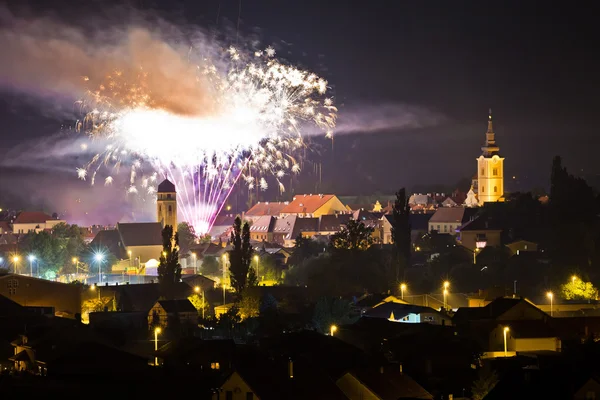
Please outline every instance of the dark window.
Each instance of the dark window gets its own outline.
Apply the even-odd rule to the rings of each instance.
[[[498,192],[497,191],[497,187],[495,185],[494,187],[494,193]]]
[[[172,211],[172,207],[170,204],[168,207],[168,212],[171,213]]]
[[[226,400],[233,400],[233,392],[231,391],[227,391],[226,394]]]
[[[167,194],[166,197],[167,195],[167,199],[171,199],[171,194]]]
[[[498,171],[497,168],[494,168],[493,171],[493,175],[496,176],[498,175]]]
[[[481,175],[484,175],[484,170],[482,167],[481,171]]]
[[[163,212],[162,211],[162,207],[163,206],[159,205],[159,213]]]

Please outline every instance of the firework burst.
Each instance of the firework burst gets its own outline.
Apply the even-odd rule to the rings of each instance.
[[[194,73],[180,79],[190,79],[205,100],[200,111],[173,110],[168,107],[169,99],[156,97],[145,83],[152,78],[141,66],[136,76],[127,76],[116,70],[82,103],[87,116],[77,125],[94,141],[101,141],[105,147],[87,164],[76,171],[80,179],[89,178],[92,184],[103,166],[112,172],[103,180],[107,186],[113,182],[112,174],[116,174],[125,164],[129,169],[129,185],[126,192],[154,194],[158,177],[169,178],[178,188],[178,207],[183,218],[193,226],[198,234],[208,232],[235,184],[240,178],[250,188],[268,189],[267,178],[275,180],[280,191],[284,191],[283,177],[300,172],[300,167],[294,154],[305,145],[302,130],[316,128],[329,137],[335,127],[337,110],[331,98],[326,97],[327,81],[313,73],[276,61],[274,48],[269,48],[249,56],[232,47],[227,50],[229,60],[222,69],[206,58],[194,68]]]

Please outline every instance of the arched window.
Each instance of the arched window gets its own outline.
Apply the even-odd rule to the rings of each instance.
[[[481,190],[482,194],[484,192],[484,188],[482,185]]]
[[[494,187],[494,193],[498,192],[497,191],[497,187],[495,185]]]
[[[172,213],[172,206],[170,205],[169,204],[168,209],[169,214]]]
[[[481,175],[484,175],[484,168],[481,168]]]

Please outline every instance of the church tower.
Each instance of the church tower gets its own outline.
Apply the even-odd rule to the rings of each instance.
[[[499,156],[499,148],[495,140],[495,134],[493,130],[491,108],[489,113],[485,144],[481,149],[483,154],[477,159],[478,169],[477,173],[478,181],[478,199],[481,206],[487,202],[492,202],[503,201],[504,191],[503,168],[504,158]]]
[[[173,228],[174,234],[177,230],[177,206],[175,185],[167,179],[166,179],[158,185],[157,196],[157,218],[163,227],[170,224]]]

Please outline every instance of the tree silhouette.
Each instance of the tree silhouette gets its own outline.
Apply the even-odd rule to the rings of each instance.
[[[396,251],[397,263],[396,280],[399,281],[404,275],[404,270],[409,266],[411,251],[411,226],[409,221],[410,211],[405,188],[401,188],[396,194],[396,199],[392,210],[391,233],[392,238]]]
[[[366,227],[364,223],[354,220],[350,220],[342,230],[331,237],[330,245],[333,249],[358,250],[363,251],[368,249],[373,242],[372,234],[374,229],[370,227]]]
[[[247,279],[253,251],[253,249],[250,244],[250,227],[245,221],[242,227],[241,217],[237,216],[234,222],[230,240],[233,249],[229,251],[229,267],[231,282],[232,286],[237,293],[241,293],[247,284]]]
[[[181,277],[181,266],[179,263],[179,252],[178,250],[179,242],[177,234],[173,235],[173,227],[167,224],[162,231],[163,250],[161,254],[160,261],[158,268],[158,279],[162,296],[167,298],[171,298],[174,296],[175,288]]]

